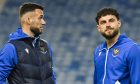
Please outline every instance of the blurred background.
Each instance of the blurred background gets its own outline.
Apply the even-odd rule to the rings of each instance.
[[[56,73],[57,80],[57,84],[93,84],[93,73],[94,69],[93,58],[93,52],[96,46],[102,42],[104,41],[104,40],[101,35],[97,32],[95,19],[97,11],[101,8],[104,7],[111,7],[115,8],[120,12],[121,16],[122,24],[122,28],[121,26],[122,33],[124,33],[133,39],[137,42],[140,43],[140,35],[139,37],[140,29],[140,4],[139,6],[140,0],[0,0],[0,47],[1,49],[8,40],[8,37],[10,33],[15,31],[20,24],[19,22],[18,13],[18,8],[22,3],[30,1],[31,2],[35,2],[40,4],[45,7],[45,20],[47,21],[47,25],[45,26],[45,30],[43,35],[42,33],[42,38],[43,38],[48,41],[48,42],[51,46],[53,50],[54,62],[54,70]]]

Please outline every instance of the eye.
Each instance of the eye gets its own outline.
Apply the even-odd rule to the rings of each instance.
[[[100,24],[105,24],[107,22],[105,21],[101,21]]]
[[[39,19],[42,19],[44,17],[39,17]]]
[[[108,21],[110,22],[114,22],[116,20],[112,18]]]
[[[43,15],[40,15],[39,19],[43,19]]]

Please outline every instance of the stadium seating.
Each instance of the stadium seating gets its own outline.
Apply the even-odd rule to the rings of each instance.
[[[30,2],[34,2],[42,4],[45,8],[45,19],[47,20],[47,24],[45,28],[46,28],[44,33],[42,36],[42,38],[46,39],[50,44],[52,46],[54,58],[54,70],[56,73],[57,80],[57,84],[93,84],[93,72],[94,68],[93,59],[93,52],[96,46],[102,42],[104,40],[98,32],[97,32],[95,19],[96,13],[99,9],[103,7],[108,6],[116,8],[120,11],[121,15],[122,24],[122,33],[124,32],[135,40],[140,43],[140,37],[135,34],[140,32],[140,23],[139,25],[140,19],[140,11],[139,7],[138,0],[111,0],[107,1],[103,0],[30,0]],[[3,10],[0,14],[0,37],[1,41],[0,43],[0,47],[2,47],[4,43],[8,40],[8,34],[11,32],[15,31],[18,26],[20,26],[18,16],[18,8],[21,3],[25,2],[25,0],[7,0]]]

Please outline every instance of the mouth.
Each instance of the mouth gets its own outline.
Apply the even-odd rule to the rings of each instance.
[[[39,28],[44,29],[45,26],[43,25]]]
[[[40,31],[43,31],[45,29],[42,27],[41,26]]]
[[[107,29],[105,30],[106,34],[109,34],[113,32],[113,29]]]
[[[108,28],[104,31],[110,31],[114,29],[115,28]]]
[[[106,29],[105,31],[107,32],[108,30],[108,32],[112,30],[113,29]]]
[[[40,27],[40,29],[45,29],[42,27],[44,26]]]

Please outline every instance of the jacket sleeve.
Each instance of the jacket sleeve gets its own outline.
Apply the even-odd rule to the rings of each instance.
[[[93,56],[93,61],[94,69],[93,82],[95,84],[97,84],[97,74],[96,70],[95,61],[97,51],[97,47],[94,51]]]
[[[95,84],[97,84],[97,79],[96,75],[97,77],[96,73],[96,69],[94,64],[94,75],[93,79],[94,77],[93,82]]]
[[[9,75],[13,68],[17,63],[17,56],[15,48],[13,44],[9,43],[8,42],[0,52],[0,84],[6,84],[6,79]]]
[[[52,64],[54,65],[53,59],[54,61],[53,56],[52,49],[49,44],[48,46],[50,50],[50,55],[52,59]],[[53,66],[52,65],[53,73],[53,77],[52,78],[55,82],[55,84],[56,84],[56,74],[55,74]]]
[[[140,45],[139,47],[136,43],[135,45],[133,45],[128,54],[128,58],[127,59],[130,72],[130,76],[131,82],[133,84],[140,84]]]

